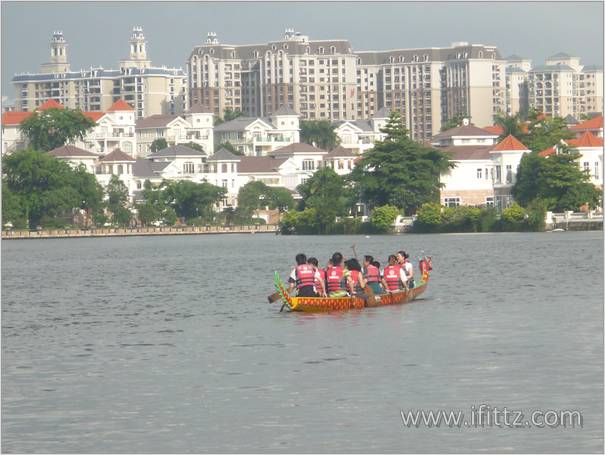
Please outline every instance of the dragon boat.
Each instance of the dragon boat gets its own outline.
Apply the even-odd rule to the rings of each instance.
[[[290,311],[303,312],[322,312],[341,311],[406,303],[414,300],[427,289],[430,275],[429,268],[425,268],[422,273],[421,280],[417,282],[415,287],[408,290],[403,290],[375,295],[370,291],[366,299],[357,296],[337,297],[301,297],[289,295],[288,288],[281,279],[278,272],[275,272],[275,288],[282,304],[282,308],[287,307]]]

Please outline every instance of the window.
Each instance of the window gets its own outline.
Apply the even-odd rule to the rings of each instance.
[[[302,165],[303,170],[314,170],[315,168],[315,164],[313,160],[303,160]]]
[[[221,166],[221,172],[223,173],[227,173],[228,171],[228,165],[225,163],[224,162]]]
[[[506,183],[512,183],[512,165],[506,165]]]
[[[488,168],[485,168],[485,179],[488,180]]]
[[[599,162],[597,161],[595,161],[594,166],[594,178],[598,180],[600,178],[599,169]]]
[[[183,164],[183,174],[193,174],[194,172],[194,163],[192,162],[186,162],[184,163]]]
[[[222,186],[223,188],[227,188],[228,184],[228,180],[227,179],[223,179],[222,182]]]
[[[451,197],[449,198],[445,198],[444,201],[444,205],[447,207],[456,207],[460,205],[460,198],[458,197]]]
[[[477,168],[477,179],[482,179],[482,173],[483,169],[481,168]]]
[[[584,173],[587,175],[589,175],[590,171],[590,163],[588,162],[584,162],[583,165],[584,169]]]
[[[498,165],[496,167],[496,179],[495,179],[497,183],[501,183],[501,167],[502,166]]]
[[[494,205],[494,197],[486,197],[485,200],[485,205],[489,207],[493,207]]]
[[[123,165],[119,164],[117,168],[118,170],[118,175],[122,175],[123,173]]]

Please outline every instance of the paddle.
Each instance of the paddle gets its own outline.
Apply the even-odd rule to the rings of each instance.
[[[281,296],[279,292],[275,292],[267,297],[269,303],[274,303],[279,300],[280,300]]]
[[[367,297],[366,304],[366,306],[375,306],[376,304],[376,299],[375,294],[371,286],[366,282],[366,284],[363,290]],[[355,246],[355,244],[354,243],[351,247],[356,258],[359,263],[359,261]]]

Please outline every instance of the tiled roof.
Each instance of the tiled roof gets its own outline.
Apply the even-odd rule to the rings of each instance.
[[[372,127],[369,121],[367,120],[362,119],[359,119],[355,120],[341,120],[333,122],[332,125],[335,127],[339,127],[344,124],[347,123],[351,124],[357,127],[363,131],[373,131]]]
[[[553,146],[538,153],[538,155],[542,157],[546,157],[550,155],[555,153],[555,150],[554,146]]]
[[[493,151],[530,151],[526,146],[513,136],[509,134],[506,138],[499,142],[493,149]]]
[[[227,122],[225,122],[213,128],[215,132],[228,131],[244,131],[246,127],[258,119],[255,117],[239,117],[235,119]]]
[[[188,111],[188,113],[213,113],[213,110],[211,109],[206,105],[201,105],[203,104],[195,103]]]
[[[174,158],[178,156],[187,156],[202,157],[206,156],[206,154],[182,144],[177,144],[165,148],[154,153],[148,156],[151,158]]]
[[[291,106],[282,105],[273,115],[300,115],[295,111],[293,110]]]
[[[555,65],[544,65],[535,67],[530,70],[530,72],[534,73],[541,72],[549,72],[568,71],[575,72],[575,70],[571,67],[567,65],[559,64]]]
[[[504,129],[499,125],[492,125],[481,128],[488,132],[498,136],[502,134],[504,131]]]
[[[294,143],[289,145],[285,146],[268,153],[268,155],[287,156],[297,153],[316,153],[327,154],[327,151],[326,151],[305,143]]]
[[[351,149],[340,146],[338,146],[327,154],[328,155],[325,155],[324,159],[334,158],[347,157],[357,157],[357,155],[353,153]]]
[[[569,139],[564,141],[570,146],[573,147],[603,147],[603,138],[598,137],[594,136],[591,132],[587,131],[581,135],[578,139]]]
[[[33,115],[34,112],[26,111],[12,111],[8,112],[4,112],[2,115],[2,125],[6,126],[13,125],[18,125],[22,122],[28,118]],[[106,113],[102,112],[89,111],[91,112],[82,112],[83,115],[89,118],[95,122],[97,122]],[[41,109],[42,105],[38,110],[47,110],[55,107],[48,107]],[[63,109],[63,107],[59,107],[61,108],[56,109]]]
[[[585,130],[594,130],[603,128],[603,115],[600,115],[593,118],[578,124],[569,128],[572,130],[578,131]]]
[[[440,133],[433,137],[433,140],[449,139],[453,137],[478,136],[496,136],[498,135],[478,127],[472,124],[468,125],[464,125],[457,127],[455,127]]]
[[[40,111],[41,111],[49,109],[64,109],[64,106],[58,102],[52,99],[49,99],[41,105],[35,110]]]
[[[550,60],[551,59],[572,58],[573,58],[572,56],[564,52],[560,52],[558,53],[553,55],[547,58]]]
[[[105,115],[105,113],[104,112],[96,111],[89,111],[85,112],[82,112],[82,114],[95,122],[99,122],[97,121]]]
[[[576,125],[578,122],[576,118],[570,114],[569,114],[564,118],[564,122],[568,125]]]
[[[97,158],[97,155],[86,150],[76,147],[72,145],[65,145],[54,149],[48,152],[49,155],[57,157],[62,157],[93,158]]]
[[[6,112],[2,113],[2,125],[5,126],[14,125],[18,125],[29,117],[34,113],[30,112],[15,111]]]
[[[225,148],[223,148],[225,147],[221,148],[216,152],[209,158],[208,157],[208,161],[241,161],[241,157],[237,155],[234,154]]]
[[[492,146],[478,145],[462,146],[439,147],[438,150],[448,153],[450,159],[455,161],[472,160],[491,160],[490,153]]]
[[[242,156],[237,170],[241,173],[264,173],[277,172],[278,168],[289,158],[258,157]]]
[[[164,127],[174,120],[178,117],[177,115],[163,114],[157,114],[142,118],[137,119],[135,128],[138,129],[153,128]]]
[[[99,160],[105,162],[121,162],[130,161],[134,162],[136,160],[118,148],[117,148]]]
[[[172,163],[171,161],[155,162],[149,159],[144,159],[140,158],[142,159],[137,159],[133,165],[133,175],[137,177],[158,178],[160,173],[169,165]]]
[[[134,110],[132,106],[124,101],[120,99],[112,104],[108,110],[107,112],[122,111],[132,111]]]

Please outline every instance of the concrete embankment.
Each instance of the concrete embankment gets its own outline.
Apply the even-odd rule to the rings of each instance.
[[[34,231],[6,230],[2,232],[2,240],[15,239],[71,238],[97,237],[151,236],[156,235],[188,235],[211,234],[230,234],[245,233],[249,234],[264,233],[268,234],[276,232],[278,227],[274,225],[261,225],[253,226],[211,226],[157,227],[123,228],[83,229],[50,229]]]

